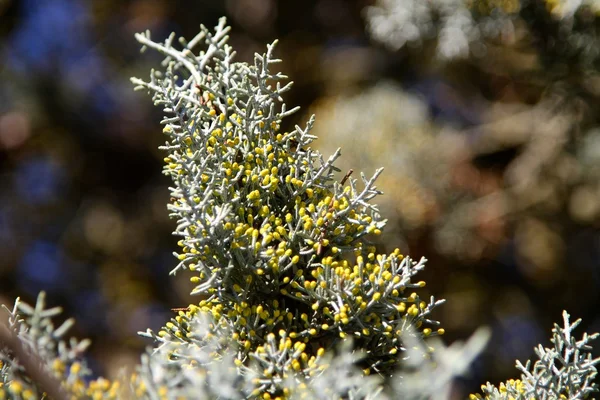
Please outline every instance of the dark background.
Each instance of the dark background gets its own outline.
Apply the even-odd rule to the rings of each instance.
[[[524,22],[515,21],[516,38],[487,43],[487,55],[448,62],[439,61],[431,42],[392,51],[368,38],[363,12],[369,1],[318,0],[306,1],[245,0],[231,1],[168,1],[0,0],[0,303],[11,304],[17,295],[31,302],[41,290],[47,291],[50,305],[59,305],[78,320],[73,334],[94,339],[88,360],[96,374],[114,376],[122,366],[136,363],[143,348],[151,344],[135,335],[148,327],[157,329],[173,314],[169,309],[197,301],[188,295],[192,287],[187,276],[167,277],[175,261],[176,239],[170,235],[175,223],[167,217],[168,181],[162,174],[160,114],[143,92],[133,92],[129,76],[145,77],[162,59],[149,51],[141,55],[133,34],[150,28],[155,41],[173,32],[190,38],[201,23],[212,28],[224,14],[233,28],[230,43],[245,62],[276,38],[280,40],[276,53],[284,61],[280,68],[296,83],[285,103],[303,107],[287,126],[305,121],[310,113],[317,113],[317,144],[327,155],[341,145],[344,167],[371,173],[379,165],[387,166],[379,186],[386,194],[380,199],[389,230],[378,245],[382,251],[397,247],[416,258],[426,256],[430,261],[424,276],[429,292],[448,301],[435,315],[446,329],[448,342],[467,338],[479,325],[491,326],[494,336],[485,354],[476,361],[472,375],[457,385],[457,399],[483,383],[517,376],[513,360],[532,358],[535,343],[547,344],[553,322],[560,322],[562,309],[584,319],[584,330],[600,331],[598,290],[600,285],[599,185],[600,155],[597,66],[568,57],[541,39],[572,34],[555,31],[551,14],[521,15]],[[598,25],[595,16],[589,17],[594,35]]]

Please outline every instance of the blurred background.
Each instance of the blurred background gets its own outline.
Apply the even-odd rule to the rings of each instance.
[[[327,155],[342,146],[342,175],[349,168],[371,174],[380,166],[387,168],[377,186],[386,193],[377,200],[389,224],[378,246],[383,251],[398,247],[415,258],[426,256],[430,261],[424,275],[429,293],[449,301],[437,312],[449,343],[469,336],[479,325],[491,326],[494,338],[469,375],[456,385],[456,399],[478,390],[480,383],[518,377],[513,362],[532,357],[535,343],[548,344],[552,323],[559,322],[562,309],[584,319],[582,331],[600,331],[600,81],[600,4],[594,0],[379,0],[307,0],[295,2],[279,0],[126,0],[0,0],[0,303],[11,304],[16,296],[32,302],[39,291],[46,290],[51,305],[59,305],[77,319],[74,335],[94,339],[88,361],[96,374],[114,376],[122,366],[136,363],[142,350],[150,344],[136,335],[137,330],[158,329],[173,313],[169,308],[187,306],[191,285],[185,275],[167,278],[175,264],[176,239],[170,235],[175,223],[167,218],[168,180],[162,174],[160,115],[144,92],[133,92],[129,76],[146,77],[162,58],[151,52],[141,54],[132,34],[150,28],[155,40],[174,32],[190,38],[202,23],[212,28],[223,14],[233,27],[230,43],[238,52],[238,60],[248,61],[274,39],[281,39],[276,55],[284,60],[280,68],[296,82],[285,103],[302,106],[302,111],[287,122],[290,128],[316,113],[316,146]]]

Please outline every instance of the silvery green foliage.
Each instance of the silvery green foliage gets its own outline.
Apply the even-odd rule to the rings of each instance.
[[[408,44],[419,45],[426,41],[437,40],[437,54],[443,59],[465,57],[471,54],[484,56],[487,41],[513,43],[518,26],[528,26],[529,35],[534,36],[543,54],[544,62],[553,63],[567,61],[590,67],[600,58],[598,47],[598,31],[594,24],[594,14],[598,15],[600,4],[597,0],[504,0],[500,1],[482,0],[378,0],[374,6],[367,7],[365,11],[368,31],[373,38],[395,50],[399,49]],[[560,42],[560,46],[556,46],[554,42]]]
[[[493,400],[516,399],[530,400],[563,399],[583,399],[598,391],[598,387],[594,380],[597,375],[596,365],[600,362],[600,358],[592,359],[590,342],[598,337],[598,334],[589,335],[585,332],[582,339],[578,340],[573,337],[573,330],[580,324],[581,320],[570,323],[568,312],[563,312],[564,327],[556,324],[552,330],[553,336],[551,340],[553,347],[546,348],[539,344],[535,350],[538,360],[533,363],[528,360],[524,365],[518,361],[516,366],[522,373],[520,380],[511,380],[497,388],[489,383],[483,386],[484,398]],[[478,395],[471,398],[482,398]]]
[[[474,333],[466,343],[455,342],[447,348],[440,340],[433,340],[426,343],[415,333],[414,329],[406,329],[403,337],[407,350],[407,356],[403,365],[401,378],[392,382],[392,388],[395,398],[407,400],[446,400],[451,398],[452,383],[457,378],[465,376],[475,358],[482,353],[492,333],[486,328],[481,328]]]
[[[477,47],[484,38],[497,35],[504,30],[511,30],[510,15],[503,10],[495,9],[493,15],[476,20],[472,14],[469,2],[462,0],[380,0],[373,6],[367,7],[365,11],[368,31],[373,38],[396,50],[408,45],[420,45],[424,42],[433,39],[438,39],[437,50],[439,56],[446,59],[468,56],[471,50],[482,52],[481,47]]]
[[[3,333],[2,338],[8,341],[10,335],[18,340],[24,356],[31,358],[32,363],[39,364],[48,376],[64,374],[65,370],[76,364],[78,368],[71,368],[64,385],[71,385],[81,381],[84,377],[89,376],[90,372],[82,358],[83,354],[91,342],[87,339],[80,341],[72,337],[67,341],[62,338],[74,323],[74,319],[67,319],[58,327],[54,326],[52,319],[62,312],[61,308],[57,307],[46,309],[45,294],[41,292],[34,307],[22,302],[17,298],[12,309],[2,306],[8,313],[8,322],[6,326],[0,325],[0,329],[7,329]],[[8,398],[18,398],[30,396],[34,398],[42,398],[42,392],[31,379],[31,371],[25,369],[22,360],[17,359],[13,351],[7,347],[3,347],[0,339],[0,395],[6,390],[4,394]],[[14,382],[18,383],[11,386]]]
[[[291,132],[279,133],[281,120],[290,114],[279,96],[291,87],[278,83],[285,76],[271,72],[273,46],[269,46],[266,54],[256,55],[254,65],[233,61],[234,52],[227,44],[227,27],[222,19],[213,34],[202,26],[201,33],[178,50],[172,46],[174,35],[161,44],[151,41],[148,33],[136,37],[143,45],[165,54],[164,72],[153,72],[149,82],[132,79],[141,88],[148,89],[167,114],[164,131],[167,136],[165,173],[173,178],[171,215],[179,221],[174,234],[182,237],[175,273],[185,268],[195,272],[193,293],[203,295],[203,300],[178,313],[158,334],[149,330],[142,334],[155,340],[155,348],[144,355],[140,366],[124,385],[100,378],[86,385],[82,378],[87,371],[80,355],[88,343],[71,340],[69,347],[60,338],[70,323],[53,330],[50,318],[58,313],[57,309],[44,310],[43,294],[35,308],[21,304],[11,311],[10,328],[27,348],[42,360],[47,374],[60,377],[63,389],[77,398],[204,399],[241,399],[248,398],[371,399],[420,398],[422,390],[439,397],[447,393],[452,378],[462,372],[483,346],[484,335],[477,335],[461,349],[441,347],[432,356],[423,338],[443,334],[429,314],[441,301],[423,301],[416,292],[405,292],[423,287],[425,282],[413,282],[414,276],[425,267],[425,258],[417,262],[396,252],[379,255],[366,239],[367,234],[378,235],[385,224],[371,200],[379,193],[374,184],[380,170],[370,179],[335,181],[333,175],[339,150],[326,160],[309,146],[314,138],[309,132],[314,119],[303,129],[297,126]],[[8,351],[2,350],[0,398],[37,398],[41,392]],[[410,370],[397,372],[398,359],[405,361]],[[396,383],[389,394],[384,391],[386,380]],[[195,56],[191,49],[200,44],[207,46]]]
[[[345,394],[348,399],[376,400],[387,400],[382,391],[382,379],[378,376],[365,376],[362,370],[356,367],[356,363],[360,361],[362,353],[353,351],[351,340],[341,344],[336,354],[330,353],[326,354],[321,362],[328,367],[312,379],[305,381],[306,387],[299,388],[299,382],[292,379],[288,385],[294,389],[292,392],[292,399],[304,399],[327,400],[338,399]]]
[[[175,322],[187,325],[195,334],[185,342],[165,339],[154,335],[150,330],[142,335],[156,338],[157,346],[147,354],[143,355],[141,364],[138,370],[138,377],[133,386],[143,385],[146,390],[140,398],[160,398],[161,394],[168,393],[169,398],[194,398],[205,400],[220,398],[234,400],[247,398],[249,385],[237,371],[233,358],[234,351],[230,348],[229,336],[217,336],[209,334],[210,319],[203,314],[183,321]]]
[[[71,337],[68,344],[61,339],[72,324],[72,319],[66,322],[57,329],[53,328],[52,318],[60,315],[60,308],[44,309],[45,294],[41,293],[34,308],[17,300],[14,309],[9,310],[9,329],[15,333],[35,359],[39,359],[48,376],[54,375],[60,379],[68,393],[79,399],[110,399],[119,398],[160,399],[244,399],[253,397],[252,392],[256,390],[257,372],[266,366],[258,362],[254,362],[240,374],[234,362],[236,350],[228,335],[211,335],[212,320],[205,315],[199,314],[186,320],[194,334],[184,347],[181,342],[156,337],[159,343],[155,348],[142,356],[141,363],[131,378],[123,377],[121,385],[105,384],[106,390],[94,390],[82,383],[91,374],[83,359],[83,354],[90,340],[79,341]],[[347,393],[350,399],[373,399],[379,392],[380,379],[376,377],[364,377],[362,372],[354,366],[358,356],[347,343],[334,358],[330,355],[322,359],[332,365],[316,376],[314,380],[307,381],[290,378],[287,384],[295,398],[335,399],[338,392]],[[40,399],[44,390],[28,373],[8,349],[0,349],[0,399]],[[93,382],[109,382],[101,378]],[[338,380],[334,386],[330,384],[334,378]],[[119,390],[109,390],[120,386]],[[276,350],[270,353],[275,356]]]
[[[233,61],[234,53],[228,44],[226,23],[222,19],[213,34],[203,27],[200,34],[190,41],[180,40],[183,49],[174,48],[172,35],[163,44],[152,41],[148,33],[135,36],[144,47],[155,49],[165,55],[164,72],[152,72],[149,82],[134,78],[137,88],[149,90],[156,104],[162,106],[166,114],[163,131],[167,136],[165,173],[173,178],[171,216],[179,221],[174,235],[181,236],[182,252],[176,255],[180,261],[173,273],[187,268],[198,274],[191,279],[196,285],[192,293],[206,296],[199,309],[215,317],[214,334],[223,335],[222,328],[232,332],[240,347],[236,358],[242,372],[253,362],[267,370],[258,379],[258,390],[275,395],[286,385],[284,376],[293,373],[306,379],[320,373],[318,367],[324,351],[351,337],[364,353],[363,361],[367,370],[388,375],[396,363],[396,353],[402,350],[401,330],[394,328],[401,319],[420,326],[426,336],[441,334],[443,330],[432,330],[438,323],[429,317],[432,310],[443,302],[432,297],[427,302],[408,290],[423,287],[425,282],[413,282],[413,276],[424,268],[426,259],[415,261],[396,252],[388,255],[378,254],[366,239],[367,234],[379,235],[385,224],[371,200],[381,192],[374,186],[381,168],[370,179],[361,174],[361,183],[351,177],[338,183],[334,178],[339,149],[327,159],[309,146],[315,138],[309,133],[315,118],[309,120],[306,128],[297,127],[289,132],[280,132],[282,120],[298,108],[288,110],[281,97],[291,84],[280,84],[286,76],[270,71],[279,60],[273,58],[274,44],[267,47],[267,53],[255,55],[254,65]],[[163,331],[162,339],[189,342],[189,328],[176,323],[175,328]],[[206,46],[196,53],[192,51],[199,43]]]
[[[367,376],[356,367],[365,353],[354,351],[351,341],[342,342],[335,355],[328,351],[320,361],[313,379],[306,379],[299,375],[291,375],[283,382],[276,382],[265,378],[261,370],[278,368],[280,358],[292,359],[299,356],[299,351],[294,355],[280,353],[273,335],[267,338],[266,351],[262,356],[258,356],[248,367],[242,367],[239,374],[233,370],[232,356],[237,350],[227,340],[228,334],[213,335],[210,323],[205,316],[199,315],[191,319],[196,321],[196,327],[189,330],[197,333],[186,346],[148,331],[142,335],[154,338],[159,344],[152,356],[143,359],[142,374],[146,387],[167,387],[174,397],[192,398],[197,391],[201,390],[208,396],[201,399],[221,398],[234,399],[251,397],[256,390],[255,379],[259,379],[261,391],[272,384],[281,385],[289,389],[292,399],[330,400],[344,398],[350,399],[379,400],[401,399],[406,400],[449,399],[453,380],[464,375],[472,362],[481,353],[491,335],[487,329],[478,330],[465,344],[457,342],[448,347],[438,340],[425,342],[418,331],[405,322],[402,336],[407,350],[400,369],[394,373],[386,391],[381,376]],[[156,363],[153,368],[143,367],[148,363]],[[168,364],[164,363],[165,356],[172,361]],[[191,359],[195,368],[189,368]],[[170,324],[178,324],[174,318]]]
[[[53,329],[52,318],[61,313],[58,308],[44,309],[44,293],[39,296],[35,309],[20,301],[10,313],[11,329],[17,326],[21,329],[20,341],[27,344],[33,338],[26,334],[35,327],[43,327],[36,336],[43,345],[29,349],[34,357],[39,357],[48,375],[53,375],[60,379],[66,392],[56,399],[67,398],[67,393],[79,399],[195,399],[204,400],[223,399],[238,400],[256,397],[256,378],[261,379],[258,372],[275,363],[266,357],[251,364],[240,372],[234,361],[237,352],[235,343],[230,340],[230,335],[212,335],[212,319],[201,313],[191,318],[173,319],[174,323],[190,324],[190,330],[194,332],[187,344],[154,336],[150,330],[142,335],[157,338],[157,346],[142,355],[140,364],[131,376],[122,375],[121,379],[112,383],[100,377],[87,387],[82,380],[89,378],[90,372],[83,360],[84,349],[90,344],[88,340],[79,342],[71,338],[72,351],[67,351],[65,342],[61,339],[71,322],[58,329]],[[381,380],[379,376],[367,377],[355,365],[360,359],[360,354],[354,351],[350,341],[342,344],[335,356],[327,354],[320,363],[328,367],[315,369],[319,373],[311,380],[300,379],[296,376],[289,376],[285,384],[290,390],[290,399],[340,399],[339,393],[346,393],[348,399],[385,399],[381,394]],[[40,399],[44,390],[37,381],[33,380],[9,351],[4,348],[0,353],[2,364],[0,371],[0,399]],[[273,356],[280,356],[270,337],[267,341],[274,347],[268,353]],[[62,348],[58,353],[47,350],[53,348]]]
[[[231,332],[222,327],[220,335],[215,335],[213,321],[205,315],[199,314],[190,319],[185,317],[179,321],[185,320],[194,325],[189,331],[195,332],[185,344],[156,335],[149,330],[141,335],[154,338],[158,344],[153,352],[142,357],[138,383],[143,382],[148,391],[146,399],[160,394],[160,388],[167,388],[170,398],[201,399],[240,399],[251,398],[265,392],[271,385],[287,387],[290,399],[304,399],[327,400],[338,399],[343,395],[350,399],[358,399],[369,400],[373,399],[386,400],[381,393],[382,378],[378,376],[366,376],[355,364],[361,360],[361,353],[354,351],[350,341],[342,343],[335,355],[328,353],[323,356],[311,371],[312,380],[300,375],[291,375],[280,381],[275,373],[269,378],[265,377],[265,370],[273,370],[300,358],[301,352],[281,352],[273,334],[267,338],[264,353],[253,355],[253,359],[247,367],[234,363],[239,351],[235,343],[230,340]],[[173,318],[172,323],[178,322]]]
[[[74,319],[68,319],[55,329],[52,319],[63,311],[60,307],[45,309],[45,294],[41,293],[34,307],[22,302],[17,298],[12,309],[2,306],[9,314],[8,327],[12,332],[20,337],[21,342],[45,360],[52,360],[58,356],[66,361],[76,359],[90,344],[89,340],[85,340],[79,343],[73,339],[69,345],[61,339],[74,323]],[[11,363],[9,359],[2,359],[6,366],[16,368],[11,373],[17,373],[20,369],[19,365]],[[1,352],[2,357],[6,355]]]

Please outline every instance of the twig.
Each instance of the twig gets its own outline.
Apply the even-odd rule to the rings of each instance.
[[[33,381],[53,400],[67,400],[69,397],[65,390],[61,387],[60,381],[49,374],[43,367],[43,361],[35,354],[25,349],[21,341],[4,324],[0,324],[0,344],[2,344],[10,350],[18,361],[25,369]]]

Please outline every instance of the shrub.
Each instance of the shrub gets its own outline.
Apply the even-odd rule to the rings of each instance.
[[[292,83],[284,84],[285,75],[271,70],[278,60],[273,57],[275,42],[251,65],[233,60],[235,53],[227,43],[227,28],[223,18],[213,33],[204,27],[190,42],[180,39],[181,49],[174,48],[174,34],[163,43],[152,42],[149,32],[135,36],[142,45],[164,54],[163,71],[153,71],[148,82],[133,77],[136,88],[148,90],[164,110],[165,158],[164,173],[172,178],[170,216],[178,221],[173,235],[180,236],[178,262],[171,274],[191,270],[192,293],[203,299],[181,311],[158,332],[143,332],[156,343],[143,357],[136,372],[112,382],[102,378],[90,380],[91,374],[82,355],[89,342],[62,339],[72,321],[54,329],[51,319],[61,311],[56,308],[46,309],[42,293],[34,308],[17,300],[0,338],[0,399],[74,398],[225,399],[259,398],[362,399],[406,398],[411,399],[445,398],[453,378],[467,371],[470,362],[481,352],[490,333],[482,329],[464,345],[445,346],[428,340],[444,333],[430,313],[444,301],[420,298],[419,291],[426,284],[413,278],[424,268],[426,260],[415,261],[396,250],[390,254],[379,254],[368,238],[380,234],[386,223],[371,200],[381,192],[374,186],[381,169],[370,178],[355,179],[350,170],[339,183],[334,177],[339,150],[327,159],[309,146],[315,138],[309,133],[315,118],[288,132],[281,129],[283,120],[298,109],[288,109],[281,99]],[[486,398],[582,398],[594,390],[595,362],[588,353],[590,336],[576,342],[570,334],[573,327],[565,313],[565,328],[554,328],[554,350],[537,349],[541,360],[533,365],[520,366],[522,378],[495,388],[489,384],[483,389]],[[205,47],[196,54],[194,49],[203,43]]]

